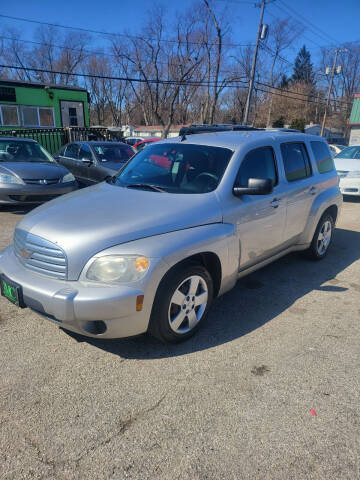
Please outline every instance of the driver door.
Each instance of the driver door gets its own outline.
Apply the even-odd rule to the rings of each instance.
[[[283,246],[286,215],[286,202],[282,190],[277,161],[275,153],[272,147],[268,146],[255,149],[247,153],[240,166],[235,182],[235,186],[247,187],[249,178],[272,179],[274,188],[272,194],[260,195],[243,195],[239,197],[233,196],[229,213],[229,220],[236,225],[236,232],[240,246],[239,272],[268,258],[280,251]]]

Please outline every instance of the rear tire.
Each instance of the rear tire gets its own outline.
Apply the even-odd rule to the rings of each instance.
[[[199,328],[206,318],[213,299],[213,281],[208,271],[202,265],[193,265],[189,264],[172,270],[165,275],[158,288],[155,298],[149,325],[149,333],[164,343],[178,343],[186,340],[192,336]]]
[[[329,213],[325,213],[320,220],[316,229],[310,246],[306,252],[307,257],[313,260],[321,260],[326,257],[327,254],[332,241],[335,224],[333,217]]]

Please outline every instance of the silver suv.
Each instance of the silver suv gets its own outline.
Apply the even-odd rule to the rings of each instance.
[[[20,307],[29,307],[62,327],[91,337],[112,338],[136,335],[148,331],[164,342],[178,342],[190,337],[204,321],[214,298],[231,289],[239,278],[291,252],[303,250],[314,260],[323,259],[328,251],[342,202],[337,176],[328,146],[320,137],[295,133],[256,131],[189,134],[155,143],[138,153],[110,180],[50,202],[34,210],[22,219],[15,230],[14,243],[0,254],[1,294]]]

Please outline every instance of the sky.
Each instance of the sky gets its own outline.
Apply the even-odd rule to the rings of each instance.
[[[1,2],[0,9],[0,14],[25,18],[35,20],[110,32],[122,32],[126,30],[134,34],[138,32],[142,23],[149,18],[149,10],[155,2],[148,0],[64,0],[60,2],[45,0],[17,0],[13,2]],[[322,46],[333,47],[348,41],[360,41],[359,27],[360,17],[360,0],[296,0],[276,0],[266,6],[264,23],[269,23],[276,18],[292,17],[305,22],[306,18],[311,22],[292,52],[287,53],[288,58],[293,61],[297,51],[304,43],[310,51],[315,62]],[[209,0],[210,4],[214,5],[219,12],[226,10],[230,20],[233,41],[239,43],[254,43],[255,41],[260,9],[254,7],[254,2],[247,0]],[[193,0],[156,0],[156,3],[165,7],[170,22],[178,12],[184,12],[197,3]],[[32,39],[37,24],[1,18],[2,27],[6,26],[15,27],[21,30],[23,39]],[[99,45],[104,42],[104,38],[99,37],[94,39],[92,46]]]

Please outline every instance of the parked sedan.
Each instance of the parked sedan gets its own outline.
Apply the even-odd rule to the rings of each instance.
[[[55,157],[58,162],[72,172],[80,184],[87,185],[98,183],[112,176],[135,154],[135,150],[131,146],[121,142],[105,142],[89,141],[87,142],[75,142],[63,146]]]
[[[73,175],[65,168],[57,164],[49,153],[38,143],[33,140],[10,137],[0,137],[0,204],[16,204],[39,203],[52,199],[58,196],[75,190],[78,186]]]
[[[336,169],[340,178],[340,190],[343,195],[360,195],[360,145],[355,145],[344,148],[339,154],[335,156],[334,161]]]
[[[343,145],[333,144],[329,144],[329,146],[331,153],[333,157],[333,158],[338,154],[344,149],[347,147]]]

